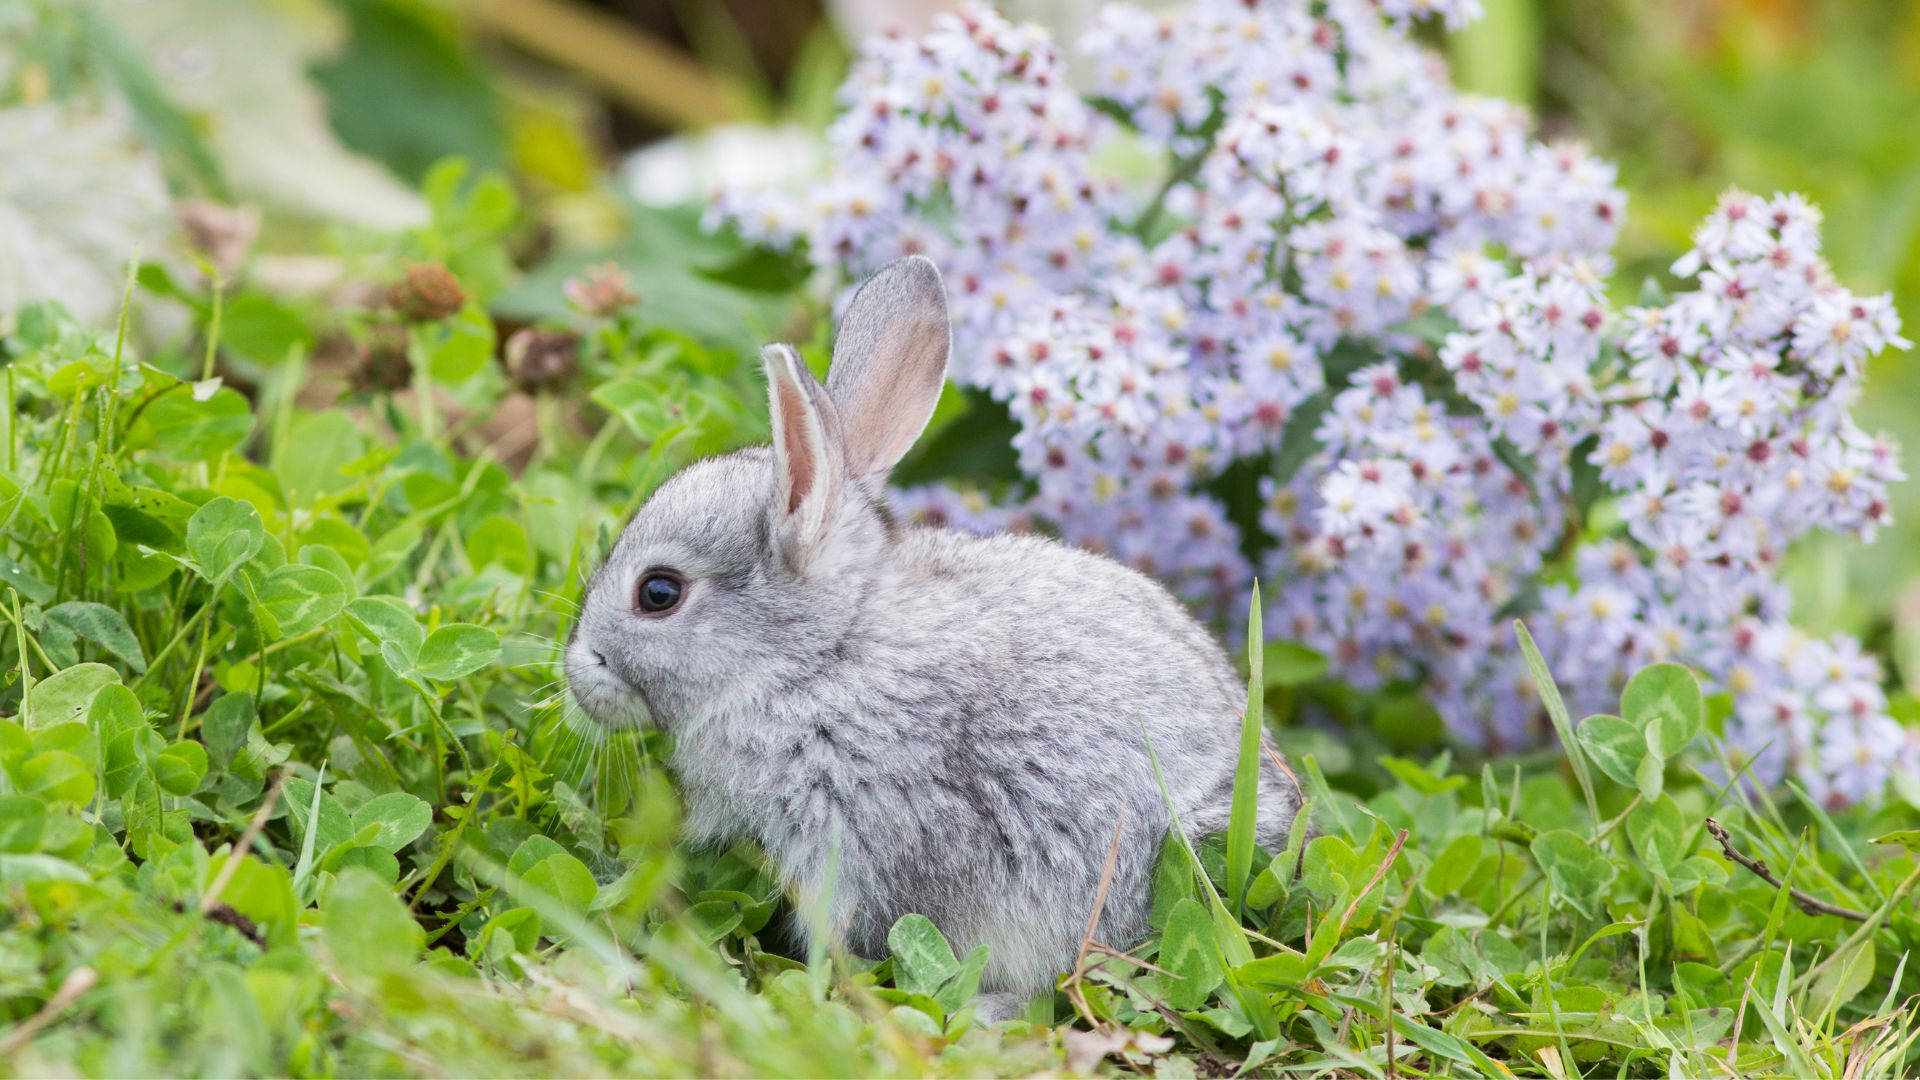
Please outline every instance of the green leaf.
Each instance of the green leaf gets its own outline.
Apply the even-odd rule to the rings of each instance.
[[[221,901],[253,919],[261,927],[270,945],[289,946],[296,944],[299,907],[295,901],[289,872],[283,867],[270,865],[251,855],[239,855],[240,860],[221,895]],[[224,863],[216,860],[211,871],[217,874],[224,870]]]
[[[944,983],[934,998],[948,1015],[956,1014],[978,992],[979,984],[990,955],[988,946],[982,944],[974,947],[961,961],[957,972]]]
[[[1237,915],[1244,912],[1246,888],[1251,872],[1258,808],[1257,803],[1261,766],[1261,743],[1264,715],[1264,699],[1262,611],[1259,584],[1255,582],[1250,603],[1247,653],[1250,670],[1247,684],[1227,835],[1228,906]]]
[[[201,735],[214,761],[223,769],[230,766],[236,754],[247,746],[249,733],[253,726],[255,716],[252,695],[245,693],[228,693],[215,698],[202,716]]]
[[[188,740],[172,743],[149,762],[154,776],[161,789],[172,795],[184,797],[194,792],[207,771],[208,757],[206,750],[200,743]]]
[[[207,502],[188,521],[186,537],[188,551],[208,580],[216,584],[223,583],[236,570],[259,552],[266,542],[266,532],[257,512],[250,504],[222,495]]]
[[[1635,771],[1635,785],[1644,800],[1653,800],[1661,797],[1664,781],[1664,760],[1661,754],[1650,749],[1641,759]],[[1655,733],[1659,726],[1657,722],[1648,732],[1647,740],[1650,745],[1656,741]]]
[[[1585,914],[1594,914],[1617,874],[1616,867],[1586,838],[1568,829],[1556,829],[1540,833],[1531,843],[1531,851],[1559,898]]]
[[[1904,847],[1911,851],[1920,852],[1920,829],[1904,829],[1887,833],[1872,839],[1871,843],[1885,845],[1896,845]]]
[[[84,884],[93,880],[86,871],[65,860],[45,854],[0,853],[0,885],[11,886],[40,881],[57,881]]]
[[[496,93],[471,48],[431,6],[357,0],[340,5],[349,23],[345,43],[312,68],[312,78],[325,94],[329,126],[348,148],[376,159],[413,184],[432,178],[430,171],[442,158],[461,156],[489,169],[507,164],[506,132]],[[394,102],[407,102],[405,110],[392,109]]]
[[[1687,838],[1687,829],[1680,809],[1670,796],[1660,795],[1652,802],[1643,802],[1629,814],[1626,823],[1627,834],[1642,862],[1664,876],[1669,876],[1684,863],[1689,853],[1684,850]]]
[[[396,970],[412,963],[423,945],[424,933],[395,895],[390,884],[363,868],[351,867],[342,871],[334,880],[322,908],[323,939],[341,974],[347,976]]]
[[[311,345],[312,333],[298,311],[265,293],[248,291],[233,297],[225,304],[221,324],[221,347],[245,356],[263,365],[274,366],[284,363],[295,346]]]
[[[461,383],[486,370],[495,346],[492,321],[484,311],[472,305],[468,306],[429,333],[436,335],[427,351],[427,367],[434,381],[445,384]]]
[[[390,852],[397,852],[416,839],[431,826],[433,810],[428,803],[410,794],[395,792],[377,796],[356,810],[352,816],[352,826],[356,835],[370,825],[378,828],[369,843]]]
[[[126,664],[136,674],[146,671],[146,662],[140,643],[119,611],[100,603],[83,601],[68,601],[47,610],[44,617],[48,623],[60,626],[97,645]]]
[[[80,757],[65,750],[48,750],[26,757],[12,770],[15,783],[21,793],[37,797],[49,802],[62,802],[80,805],[91,801],[95,791],[94,773]]]
[[[574,915],[586,915],[598,890],[598,885],[591,873],[581,861],[570,854],[562,852],[546,856],[522,877],[526,885],[555,900]]]
[[[36,603],[46,603],[54,597],[54,589],[6,554],[0,552],[0,585],[9,586],[26,599]]]
[[[1478,865],[1482,855],[1483,841],[1481,836],[1471,833],[1458,836],[1446,844],[1434,858],[1422,879],[1423,887],[1434,897],[1448,897],[1458,892]]]
[[[1318,681],[1326,675],[1330,664],[1327,657],[1305,645],[1293,641],[1281,640],[1267,643],[1264,648],[1263,668],[1265,685],[1269,688],[1304,686]]]
[[[293,637],[320,626],[341,612],[348,603],[346,588],[334,574],[317,566],[290,563],[271,571],[255,591],[259,606],[281,638]]]
[[[1582,748],[1595,765],[1609,778],[1627,787],[1637,787],[1637,774],[1641,761],[1646,755],[1646,741],[1640,728],[1621,718],[1608,715],[1596,715],[1585,718],[1577,732]]]
[[[351,839],[355,832],[351,817],[335,797],[323,789],[317,792],[313,783],[305,778],[293,777],[285,782],[285,799],[288,810],[303,848],[310,831],[314,838],[313,852],[316,859],[323,857],[336,846]],[[309,830],[309,820],[317,793],[319,797],[318,825]]]
[[[0,796],[0,852],[24,853],[37,850],[46,830],[47,818],[44,805],[37,799],[22,795]]]
[[[450,624],[435,630],[420,647],[414,667],[424,676],[439,681],[451,681],[483,668],[494,660],[499,651],[499,638],[494,631],[472,624]]]
[[[507,869],[510,874],[522,877],[540,862],[551,855],[564,853],[565,849],[556,841],[544,835],[534,834],[521,842],[510,857]]]
[[[932,997],[947,980],[959,972],[960,964],[946,939],[932,922],[923,915],[909,914],[899,919],[889,931],[888,944],[894,967],[895,984],[904,990]]]
[[[76,721],[86,716],[96,696],[106,687],[119,683],[119,675],[114,669],[104,664],[86,663],[63,669],[34,686],[30,709],[24,718],[26,730],[34,731]]]
[[[412,609],[398,598],[385,596],[369,596],[353,600],[347,606],[346,611],[367,638],[378,647],[391,666],[401,671],[411,670],[425,637],[425,633]]]
[[[1214,937],[1213,922],[1205,907],[1195,900],[1187,899],[1175,905],[1162,936],[1157,965],[1173,975],[1167,989],[1168,1003],[1182,1011],[1192,1011],[1203,1005],[1223,980],[1224,974]]]
[[[1514,625],[1517,639],[1527,668],[1564,749],[1586,802],[1591,820],[1598,822],[1600,816],[1592,782],[1582,748],[1577,742],[1564,702],[1537,646],[1522,621],[1515,620]]]
[[[253,428],[253,410],[246,397],[229,388],[221,387],[205,400],[198,399],[193,383],[176,383],[152,398],[133,423],[128,435],[128,445],[181,463],[210,462],[242,444]]]
[[[1667,758],[1674,756],[1696,736],[1704,723],[1705,707],[1698,681],[1690,669],[1678,664],[1664,663],[1644,668],[1630,679],[1622,693],[1622,715],[1627,721],[1647,731],[1648,748]]]

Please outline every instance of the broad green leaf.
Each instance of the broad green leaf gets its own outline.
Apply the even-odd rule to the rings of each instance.
[[[55,590],[26,568],[5,553],[0,552],[0,586],[11,587],[27,600],[37,603],[46,603],[54,597]]]
[[[1647,731],[1648,746],[1665,758],[1672,758],[1698,734],[1704,722],[1705,708],[1698,680],[1687,667],[1664,662],[1644,668],[1630,679],[1622,693],[1622,715],[1629,722]]]
[[[352,823],[356,834],[370,826],[378,828],[368,843],[390,852],[397,852],[417,838],[431,826],[432,808],[423,800],[402,791],[377,796],[353,812]]]
[[[1264,956],[1236,968],[1236,975],[1246,986],[1264,989],[1290,989],[1305,984],[1314,967],[1304,954],[1288,951]]]
[[[256,554],[266,543],[265,529],[256,510],[246,502],[221,495],[205,503],[188,521],[186,534],[188,551],[209,581],[220,584]]]
[[[290,946],[295,943],[299,908],[294,897],[289,872],[283,867],[270,865],[251,855],[243,855],[219,898],[222,902],[253,919],[259,926],[271,945]],[[216,875],[224,871],[226,857],[217,856],[209,871]]]
[[[322,625],[346,607],[348,600],[346,588],[334,574],[317,566],[291,563],[272,570],[255,589],[260,607],[281,638],[293,637]]]
[[[1637,787],[1637,771],[1646,753],[1646,742],[1641,728],[1621,718],[1603,714],[1587,717],[1578,727],[1577,736],[1588,757],[1607,777],[1624,786]]]
[[[955,974],[946,981],[934,996],[936,1001],[949,1016],[956,1013],[972,999],[978,991],[980,980],[990,956],[988,946],[983,944],[976,946],[962,959]]]
[[[364,870],[391,886],[397,883],[400,871],[399,864],[394,854],[381,847],[358,843],[356,833],[356,841],[334,851],[323,864],[323,868],[338,873],[354,867]]]
[[[427,369],[436,382],[450,384],[463,382],[485,370],[494,352],[493,323],[485,312],[474,305],[469,306],[429,332],[433,339],[426,349]]]
[[[178,383],[153,397],[134,422],[128,437],[129,445],[178,462],[208,462],[239,446],[253,428],[253,411],[246,397],[231,389],[220,388],[204,401],[197,397],[192,383]]]
[[[86,663],[64,669],[39,682],[33,687],[30,707],[24,719],[29,732],[79,720],[86,716],[96,696],[106,687],[119,683],[119,674],[110,666],[97,663]]]
[[[522,877],[541,861],[552,855],[566,852],[565,848],[548,836],[536,834],[529,837],[520,843],[508,860],[508,873]]]
[[[1316,682],[1325,676],[1330,663],[1324,655],[1300,643],[1282,640],[1267,643],[1263,650],[1264,657],[1262,667],[1265,687],[1298,687]]]
[[[440,681],[451,681],[483,668],[494,660],[499,651],[499,637],[494,631],[472,624],[450,624],[439,628],[429,635],[420,647],[415,664],[416,670],[426,677]]]
[[[322,906],[323,939],[341,974],[349,977],[370,973],[393,971],[411,964],[419,952],[425,936],[388,883],[361,867],[344,869],[334,880]]]
[[[1478,865],[1482,855],[1483,841],[1481,836],[1472,833],[1459,836],[1450,841],[1435,855],[1422,880],[1423,887],[1434,897],[1448,897],[1458,892]]]
[[[1397,779],[1422,795],[1438,795],[1461,788],[1468,782],[1464,776],[1440,776],[1414,761],[1392,756],[1382,756],[1378,763]]]
[[[1642,863],[1664,876],[1669,876],[1685,862],[1688,852],[1682,850],[1687,840],[1687,829],[1679,807],[1670,796],[1660,795],[1654,802],[1644,802],[1629,814],[1626,823],[1627,834]]]
[[[0,768],[9,768],[30,753],[33,747],[32,740],[26,731],[12,719],[0,717]]]
[[[12,770],[14,781],[20,792],[51,802],[64,802],[78,805],[90,802],[95,792],[94,774],[81,758],[66,750],[46,750],[24,758]]]
[[[224,769],[230,766],[236,754],[247,745],[249,732],[253,727],[255,715],[252,695],[247,693],[228,693],[215,698],[202,716],[201,725],[201,736],[214,762]]]
[[[204,747],[196,741],[184,740],[169,745],[150,761],[150,766],[156,781],[162,790],[176,796],[190,795],[197,789],[207,770],[208,756]]]
[[[1606,899],[1606,892],[1617,874],[1617,868],[1586,838],[1566,828],[1542,832],[1532,841],[1531,850],[1558,897],[1586,914],[1593,914]]]
[[[947,980],[959,972],[960,964],[949,944],[934,924],[923,915],[909,914],[898,920],[888,933],[888,943],[894,966],[895,982],[901,989],[932,997]]]
[[[1214,940],[1212,920],[1205,907],[1195,900],[1182,900],[1171,912],[1159,949],[1158,965],[1175,977],[1167,982],[1168,1003],[1181,1011],[1192,1011],[1204,1004],[1224,978],[1218,948]]]
[[[385,596],[367,596],[351,601],[346,609],[348,615],[395,669],[402,672],[411,670],[426,635],[416,615],[401,599]]]
[[[43,881],[52,881],[85,884],[93,879],[83,868],[51,855],[36,853],[14,853],[0,852],[0,886],[11,886]]]
[[[46,828],[47,817],[42,801],[23,795],[0,796],[0,852],[23,853],[37,850]]]
[[[136,674],[145,672],[146,662],[142,648],[123,615],[118,611],[101,603],[82,601],[68,601],[47,610],[44,617],[47,622],[61,627],[97,645],[126,664]]]
[[[1170,838],[1162,843],[1154,871],[1150,925],[1158,930],[1163,927],[1174,906],[1182,899],[1196,898],[1197,894],[1193,875],[1187,855],[1181,844]]]
[[[1657,720],[1647,733],[1649,748],[1635,769],[1635,785],[1644,800],[1660,799],[1664,783],[1664,756],[1653,748],[1657,741],[1657,735],[1660,725]]]

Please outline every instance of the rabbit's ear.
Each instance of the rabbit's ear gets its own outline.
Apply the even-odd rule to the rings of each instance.
[[[896,260],[862,284],[847,305],[838,330],[827,387],[843,424],[849,473],[856,477],[884,477],[915,442],[931,416],[945,379],[951,333],[944,289],[936,265],[921,255]]]
[[[838,509],[845,471],[843,445],[833,403],[791,347],[776,344],[762,352],[768,383],[776,474],[771,512],[773,538],[789,568],[802,571],[824,538]]]

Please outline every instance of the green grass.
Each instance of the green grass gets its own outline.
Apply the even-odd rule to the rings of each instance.
[[[982,957],[957,957],[925,919],[894,928],[894,961],[788,953],[787,901],[755,850],[685,851],[676,842],[678,807],[657,733],[593,737],[570,723],[554,662],[585,572],[644,493],[686,459],[762,434],[748,347],[699,324],[712,310],[657,302],[585,330],[580,373],[536,406],[540,436],[525,460],[501,461],[484,421],[508,392],[485,313],[505,288],[502,189],[445,173],[430,181],[436,219],[367,257],[378,280],[425,258],[453,266],[469,296],[450,319],[382,330],[389,314],[331,313],[143,271],[129,305],[185,300],[197,331],[142,355],[117,327],[80,327],[51,305],[27,309],[1,344],[10,395],[0,496],[0,1070],[18,1074],[1026,1074],[1070,1068],[1184,1074],[1857,1075],[1914,1072],[1916,839],[1910,805],[1829,815],[1794,795],[1725,784],[1713,734],[1725,709],[1676,666],[1651,669],[1625,688],[1619,716],[1576,726],[1536,665],[1544,703],[1571,750],[1465,763],[1403,729],[1297,727],[1302,702],[1354,706],[1311,654],[1282,644],[1255,653],[1239,774],[1254,778],[1263,723],[1291,753],[1314,813],[1277,855],[1253,846],[1251,790],[1240,791],[1228,834],[1163,852],[1149,942],[1089,942],[1080,968],[1024,1022],[988,1031],[968,1003]],[[401,334],[404,363],[436,396],[347,391],[318,344],[335,332],[363,342]],[[790,297],[759,281],[734,302],[774,319],[791,313]],[[660,259],[648,273],[685,291],[727,287]],[[1709,817],[1784,887],[1734,862],[1708,830]],[[689,239],[685,258],[715,268],[737,255]],[[535,279],[517,297],[556,310]],[[666,238],[683,224],[663,216],[645,227]]]

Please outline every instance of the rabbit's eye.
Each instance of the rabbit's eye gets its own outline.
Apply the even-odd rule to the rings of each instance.
[[[651,572],[642,577],[636,591],[636,605],[644,613],[662,613],[670,611],[680,603],[685,590],[684,584],[680,578],[672,574],[660,572]]]

